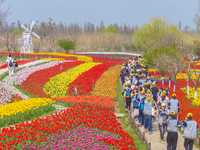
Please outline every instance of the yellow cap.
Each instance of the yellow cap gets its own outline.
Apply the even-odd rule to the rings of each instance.
[[[151,90],[147,90],[147,93],[150,94],[151,92]]]
[[[145,91],[143,90],[139,92],[142,94],[145,94]]]
[[[142,63],[141,66],[144,66]]]
[[[130,66],[133,67],[133,65]]]
[[[146,99],[147,101],[151,100],[151,97],[147,97]]]
[[[171,111],[170,114],[171,115],[175,115],[176,114],[175,111]]]
[[[134,69],[130,70],[133,72],[134,72]]]
[[[151,97],[151,95],[149,94],[147,94],[147,97]]]
[[[165,107],[166,105],[167,104],[163,103],[162,102],[161,107]]]
[[[129,76],[129,78],[130,80],[131,76]]]
[[[187,116],[188,117],[193,117],[193,114],[192,113],[188,113]]]
[[[155,82],[154,83],[153,81],[152,86],[155,86]]]
[[[154,79],[154,76],[151,76],[151,79]]]
[[[128,82],[127,85],[130,85],[130,82]]]
[[[135,76],[138,76],[138,73],[136,73]]]
[[[174,93],[171,95],[174,97],[176,97],[176,94]]]
[[[166,91],[165,90],[162,92],[166,94]]]
[[[133,76],[133,74],[129,74],[132,76]]]
[[[149,85],[149,82],[146,82],[146,85]]]

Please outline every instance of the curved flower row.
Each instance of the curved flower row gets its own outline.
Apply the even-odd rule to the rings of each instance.
[[[107,145],[100,140],[107,138],[106,139],[114,141],[120,141],[114,136],[110,135],[110,133],[104,133],[98,130],[94,129],[87,128],[83,127],[77,127],[72,129],[67,133],[65,129],[63,132],[62,130],[60,135],[50,136],[46,137],[48,141],[45,144],[39,145],[33,143],[27,144],[26,143],[22,150],[34,150],[42,148],[48,150],[55,149],[59,149],[66,150],[70,149],[74,147],[85,149],[88,148],[94,150],[102,149],[105,150],[109,150],[110,148],[110,146],[105,146]]]
[[[74,90],[76,86],[77,90],[77,94],[80,95],[90,95],[90,91],[91,93],[93,89],[93,86],[97,86],[95,84],[95,82],[99,80],[99,78],[102,74],[105,71],[110,67],[116,65],[115,63],[102,63],[102,64],[94,66],[94,67],[87,71],[83,73],[79,76],[73,82],[69,84],[69,88],[67,94],[71,96],[74,95]]]
[[[54,76],[63,72],[71,68],[79,65],[83,63],[84,62],[78,61],[74,62],[69,62],[63,63],[47,69],[41,70],[38,71],[32,74],[28,77],[26,81],[22,82],[21,86],[22,91],[25,91],[29,93],[29,94],[33,94],[34,97],[38,96],[41,97],[50,97],[50,96],[44,93],[43,90],[44,85],[50,80],[50,78],[54,77]],[[62,65],[62,70],[61,68]]]
[[[43,114],[56,109],[53,107],[52,103],[54,103],[54,101],[50,99],[46,99],[42,98],[44,99],[32,99],[15,101],[15,102],[2,106],[0,106],[0,127],[1,127],[17,123],[19,123],[22,121],[27,120],[33,117],[38,117]]]
[[[76,55],[71,54],[59,53],[27,53],[30,55],[37,55],[35,54],[40,55],[52,55],[56,56],[69,57],[77,57],[78,59],[78,61],[82,61],[91,62],[93,61],[92,57],[88,56]]]
[[[116,83],[118,79],[120,74],[121,66],[119,65],[116,66],[111,68],[104,72],[100,78],[98,79],[92,92],[91,91],[91,95],[101,96],[105,96],[115,98],[117,97],[117,83]]]
[[[0,118],[4,118],[2,117],[7,116],[15,115],[20,112],[23,113],[26,111],[31,110],[33,110],[39,108],[41,106],[50,105],[48,104],[54,103],[54,101],[50,99],[44,98],[38,98],[36,99],[32,98],[34,99],[23,100],[25,101],[20,101],[8,104],[6,104],[2,106],[0,106]]]
[[[58,63],[57,61],[52,61],[54,62],[51,62],[44,64],[36,66],[30,67],[31,68],[26,68],[17,72],[17,75],[15,79],[14,80],[15,84],[17,85],[17,84],[21,85],[21,83],[25,81],[30,75],[37,71],[50,68],[56,65],[58,65]],[[59,63],[62,63],[66,61],[64,61],[60,61]]]
[[[12,98],[12,96],[16,94],[14,91],[7,87],[4,83],[0,82],[0,105],[2,105],[6,104],[10,102]]]
[[[24,60],[22,61],[17,61],[18,65],[24,65],[24,64],[36,61],[37,60]],[[7,68],[7,64],[3,64],[5,65],[0,66],[0,70],[3,69]]]
[[[53,61],[62,60],[66,60],[63,58],[42,58],[39,60],[49,60]]]
[[[70,105],[72,103],[78,103],[82,104],[85,103],[91,105],[99,106],[101,107],[114,108],[114,105],[113,98],[109,97],[97,96],[72,96],[68,97],[64,97],[54,98],[52,99],[58,102],[61,102],[61,104],[63,103],[65,105]]]
[[[68,70],[69,71],[64,72],[53,77],[44,85],[43,91],[47,94],[48,94],[52,97],[65,97],[66,92],[67,93],[70,82],[71,83],[80,75],[85,72],[89,70],[93,67],[97,65],[99,65],[102,63],[98,63],[88,62],[89,63],[85,63]]]
[[[60,113],[53,115],[41,119],[39,118],[35,120],[30,123],[26,122],[26,123],[22,122],[21,124],[15,126],[15,128],[11,127],[9,129],[3,128],[0,133],[0,149],[15,149],[20,150],[24,148],[24,144],[35,143],[33,144],[41,145],[48,141],[47,137],[50,135],[52,136],[56,134],[61,134],[66,129],[68,133],[73,127],[79,126],[83,126],[87,128],[95,128],[101,131],[110,132],[112,136],[115,136],[119,140],[111,140],[108,138],[104,138],[100,139],[104,144],[110,147],[110,149],[135,150],[134,145],[134,141],[132,137],[122,129],[121,124],[117,121],[113,110],[106,108],[97,107],[88,105],[86,106],[79,104],[77,106],[73,105],[70,109],[62,110]]]

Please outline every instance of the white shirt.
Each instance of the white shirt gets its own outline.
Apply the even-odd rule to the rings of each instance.
[[[7,63],[12,62],[13,64],[13,59],[14,58],[10,57],[6,60]]]

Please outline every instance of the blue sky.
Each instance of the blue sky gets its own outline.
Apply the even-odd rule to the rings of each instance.
[[[84,21],[88,21],[95,24],[95,25],[99,25],[102,20],[106,26],[116,23],[121,24],[121,22],[132,25],[136,25],[140,26],[142,24],[147,23],[149,18],[157,16],[165,17],[169,19],[171,23],[178,24],[179,20],[182,22],[182,28],[187,25],[194,29],[195,29],[195,25],[193,21],[193,18],[198,5],[198,0],[7,0],[2,6],[3,11],[9,6],[11,7],[11,14],[7,19],[7,23],[16,22],[20,20],[23,24],[32,22],[30,20],[35,20],[47,22],[50,16],[57,24],[61,21],[65,24],[75,23],[84,24]]]

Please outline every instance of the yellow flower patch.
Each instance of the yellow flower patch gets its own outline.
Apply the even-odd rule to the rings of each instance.
[[[0,118],[3,118],[3,116],[8,116],[15,115],[20,112],[23,113],[26,111],[31,110],[37,109],[38,108],[42,106],[45,106],[56,102],[50,99],[44,98],[31,98],[31,99],[20,101],[19,101],[12,103],[6,104],[2,106],[0,106]]]
[[[80,55],[67,54],[63,53],[28,53],[26,54],[33,55],[37,55],[35,54],[40,55],[52,55],[57,56],[70,57],[74,57],[79,58],[76,60],[81,61],[92,62],[93,61],[92,57],[88,56]]]
[[[114,67],[112,67],[103,73],[100,78],[99,78],[95,84],[95,86],[92,92],[91,91],[91,95],[100,96],[104,96],[114,98],[118,97],[117,96],[117,83],[116,83],[118,79],[120,74],[121,67],[122,66],[118,65]]]
[[[184,79],[184,78],[187,79],[187,73],[183,73],[183,76],[181,74],[177,74],[176,78],[177,77],[177,79]],[[192,74],[192,79],[197,79],[197,76],[195,74]],[[183,78],[183,77],[185,77]]]
[[[190,93],[185,97],[189,99],[193,98],[194,100],[193,99],[192,104],[196,106],[200,106],[200,88],[197,88],[197,98],[194,98],[195,94],[195,88],[190,87],[189,89]],[[180,89],[185,93],[187,93],[187,89],[185,87],[183,88]]]
[[[64,72],[53,77],[45,84],[43,89],[44,93],[48,94],[52,97],[54,98],[57,97],[65,97],[66,92],[67,94],[69,84],[75,80],[78,76],[85,72],[89,70],[93,67],[102,63],[98,63],[88,62],[89,63],[84,63],[80,65],[70,69],[65,72]]]
[[[158,69],[152,69],[148,69],[148,72],[154,72],[154,71],[155,70],[155,72],[159,71]]]

